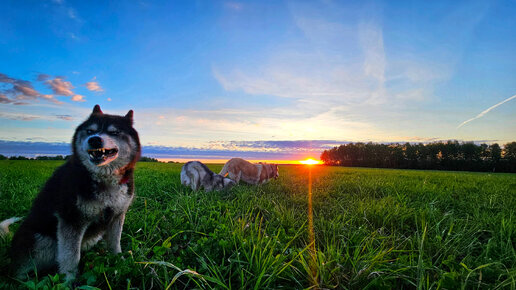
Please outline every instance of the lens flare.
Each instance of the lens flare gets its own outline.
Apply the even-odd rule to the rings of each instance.
[[[299,162],[299,163],[307,165],[315,165],[320,164],[323,162],[319,160],[315,160],[311,158],[308,158],[308,159],[300,161]]]

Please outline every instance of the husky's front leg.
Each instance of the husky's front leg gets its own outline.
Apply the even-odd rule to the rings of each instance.
[[[105,234],[105,239],[108,247],[112,252],[116,254],[121,253],[121,248],[120,243],[121,235],[125,218],[125,213],[123,213],[113,218],[113,219],[109,225]]]
[[[57,237],[57,261],[60,273],[65,273],[67,282],[75,279],[78,269],[78,265],[80,260],[82,239],[87,228],[87,225],[72,225],[60,218],[58,218]]]

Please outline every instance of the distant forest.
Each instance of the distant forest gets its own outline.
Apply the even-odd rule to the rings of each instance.
[[[23,156],[14,156],[8,157],[1,154],[0,155],[0,160],[68,160],[70,157],[70,155],[62,156],[63,155],[51,156],[39,156],[32,158],[27,157]],[[157,159],[149,157],[142,156],[141,158],[140,156],[139,162],[159,162]]]
[[[323,152],[320,158],[325,164],[330,165],[357,167],[393,168],[408,169],[422,169],[468,171],[499,172],[516,172],[516,142],[507,143],[502,147],[498,144],[485,144],[463,143],[456,141],[449,141],[424,144],[412,144],[408,143],[402,144],[352,143],[338,146]]]

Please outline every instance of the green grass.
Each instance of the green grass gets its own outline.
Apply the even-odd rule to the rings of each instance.
[[[324,167],[313,167],[313,221],[316,252],[310,250],[308,222],[308,166],[280,166],[280,178],[262,186],[240,185],[227,192],[194,192],[180,185],[179,176],[181,164],[139,163],[136,172],[136,198],[128,213],[121,241],[123,254],[117,256],[106,253],[102,244],[82,255],[79,281],[83,289],[157,288],[260,289],[275,288],[416,288],[425,289],[516,288],[516,174],[502,174]],[[55,168],[63,163],[56,161],[0,161],[0,219],[26,215],[36,194]],[[20,282],[4,276],[0,277],[0,288],[17,288],[23,283],[30,288],[62,288],[63,276],[39,276],[29,281]],[[5,271],[7,266],[6,252],[11,237],[0,239],[0,270]],[[209,165],[215,171],[219,171],[222,165]]]

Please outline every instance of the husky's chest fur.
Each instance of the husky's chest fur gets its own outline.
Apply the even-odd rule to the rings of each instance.
[[[110,184],[106,186],[101,186],[93,192],[93,198],[85,198],[79,195],[76,202],[76,206],[86,219],[95,221],[104,215],[106,210],[111,211],[113,215],[117,215],[126,212],[132,200],[133,195],[127,191],[129,188],[127,184]]]

